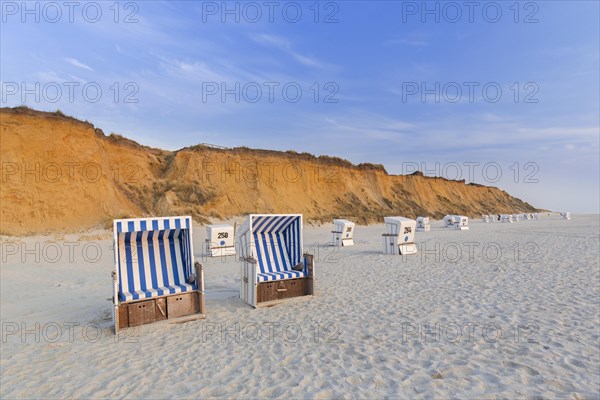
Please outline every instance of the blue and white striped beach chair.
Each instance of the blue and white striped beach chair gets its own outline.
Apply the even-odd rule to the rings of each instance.
[[[241,249],[241,280],[240,297],[249,304],[255,307],[289,298],[314,294],[314,286],[315,268],[313,255],[303,253],[302,214],[251,214],[242,225],[238,232],[238,239]]]
[[[194,261],[192,234],[192,219],[188,216],[182,217],[164,217],[114,220],[114,233],[115,269],[113,273],[114,289],[114,312],[113,316],[115,333],[124,328],[192,314],[204,314],[204,294],[202,266]]]

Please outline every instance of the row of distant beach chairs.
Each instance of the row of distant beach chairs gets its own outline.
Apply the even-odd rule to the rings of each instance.
[[[511,223],[530,220],[536,220],[536,221],[540,219],[540,213],[529,213],[525,214],[497,214],[499,215],[489,214],[490,215],[484,214],[482,216],[482,221],[486,223],[494,222]],[[571,218],[570,212],[561,212],[560,215],[564,220],[570,220]]]
[[[202,318],[206,315],[203,266],[194,260],[191,216],[116,219],[113,224],[114,229],[115,269],[112,273],[113,281],[113,321],[116,334],[122,329],[165,320]],[[315,287],[315,261],[313,255],[303,252],[303,219],[301,214],[250,214],[237,231],[230,225],[208,225],[206,249],[210,256],[235,255],[235,239],[240,244],[240,298],[253,307],[269,305],[294,297],[314,295]],[[415,232],[428,232],[431,227],[428,217],[419,217],[415,220],[398,216],[384,217],[386,232],[382,234],[383,254],[408,255],[417,253]],[[344,219],[334,219],[333,246],[354,246],[354,223]],[[468,230],[468,216],[449,215],[443,218],[443,227],[459,230]]]

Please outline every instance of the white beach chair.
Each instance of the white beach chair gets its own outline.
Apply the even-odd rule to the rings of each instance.
[[[333,221],[335,229],[331,232],[333,235],[333,244],[337,246],[354,246],[353,236],[355,225],[353,222],[343,219],[334,219]]]
[[[116,334],[120,329],[196,314],[205,315],[203,267],[194,261],[192,233],[192,220],[190,216],[174,217],[123,219],[113,220],[115,269],[112,273],[113,279],[113,300],[114,306],[113,321]]]
[[[394,217],[384,217],[387,232],[382,235],[383,241],[383,254],[402,255],[417,254],[417,246],[414,242],[416,227],[416,221],[412,219],[396,216]]]
[[[416,222],[416,231],[419,232],[425,232],[430,231],[431,227],[430,224],[429,217],[417,217]]]
[[[443,219],[443,221],[444,227],[449,228],[454,228],[456,223],[458,222],[458,219],[456,215],[446,215]]]
[[[513,215],[509,214],[501,214],[500,217],[500,221],[503,223],[513,223]]]
[[[457,220],[457,222],[455,222],[454,226],[456,230],[469,230],[468,221],[468,217],[464,216],[455,216]]]
[[[491,220],[490,215],[484,214],[482,216],[482,222],[487,223],[491,222]]]
[[[570,220],[571,219],[571,215],[570,212],[561,212],[561,216],[566,220]]]
[[[314,294],[315,266],[313,254],[303,254],[303,231],[301,214],[250,214],[238,231],[238,241],[240,245],[241,259],[241,271],[240,298],[254,307],[272,304],[285,299]]]
[[[229,225],[219,224],[217,225],[207,225],[206,228],[207,231],[206,248],[207,253],[212,257],[234,255],[236,255],[234,226]]]

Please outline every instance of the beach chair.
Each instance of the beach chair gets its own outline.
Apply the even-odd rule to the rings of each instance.
[[[443,221],[444,227],[449,228],[455,228],[455,226],[459,221],[459,217],[455,215],[446,215],[443,219]]]
[[[491,220],[490,215],[484,214],[482,216],[482,222],[487,223],[491,222],[492,218]]]
[[[521,221],[521,215],[519,214],[512,214],[512,217],[514,222],[518,222]]]
[[[163,217],[113,220],[115,269],[112,273],[113,279],[113,322],[116,335],[122,329],[195,314],[203,318],[205,313],[203,271],[200,263],[194,263],[192,232],[192,219],[188,216],[181,217]]]
[[[509,214],[501,214],[500,217],[500,222],[505,223],[513,223],[513,215]]]
[[[386,226],[386,233],[382,234],[383,244],[383,254],[400,255],[408,255],[417,253],[417,246],[414,242],[416,227],[417,224],[415,220],[403,217],[396,216],[394,217],[385,217],[384,219]]]
[[[416,231],[419,232],[425,232],[430,231],[431,228],[429,218],[427,217],[417,217],[416,222]]]
[[[205,241],[207,254],[212,257],[236,255],[234,227],[230,225],[221,224],[217,225],[206,225],[207,236],[206,243]]]
[[[353,234],[355,226],[353,222],[343,219],[334,219],[333,221],[335,229],[331,232],[333,235],[333,244],[337,246],[354,246],[353,238]]]
[[[455,221],[456,219],[456,223],[454,225],[455,229],[458,230],[469,230],[468,221],[468,217],[464,216],[456,216]]]
[[[561,212],[561,214],[562,218],[566,220],[570,220],[571,219],[571,215],[570,212]]]
[[[238,231],[238,241],[240,245],[241,276],[240,289],[240,298],[253,307],[269,305],[294,297],[314,295],[315,273],[314,257],[310,254],[303,254],[303,227],[301,214],[251,214],[241,226]]]

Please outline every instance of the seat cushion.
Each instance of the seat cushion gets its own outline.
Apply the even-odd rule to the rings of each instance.
[[[161,296],[186,292],[192,291],[197,289],[197,284],[182,284],[167,286],[143,290],[138,290],[131,292],[125,292],[119,293],[120,300],[124,302],[137,300],[157,297]]]
[[[290,271],[285,271],[274,273],[257,273],[257,283],[288,279],[301,278],[305,277],[306,275],[304,271],[297,271],[294,270]]]

